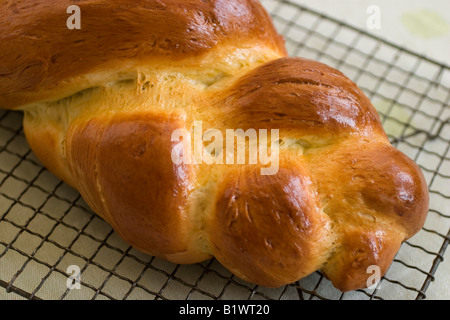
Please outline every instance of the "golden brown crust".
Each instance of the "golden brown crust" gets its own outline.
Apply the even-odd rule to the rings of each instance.
[[[6,18],[0,20],[0,107],[25,109],[25,134],[35,153],[50,170],[80,191],[86,202],[135,248],[177,263],[192,263],[215,257],[239,277],[266,286],[282,286],[321,269],[337,288],[345,291],[365,287],[370,274],[367,269],[375,264],[385,274],[402,242],[422,229],[428,210],[428,190],[423,174],[413,161],[391,146],[376,111],[362,91],[340,72],[321,63],[299,58],[287,58],[281,37],[276,33],[268,15],[256,0],[177,1],[173,0],[118,1],[86,0],[77,2],[83,13],[83,30],[70,31],[65,27],[64,12],[70,1],[7,1],[0,3],[0,11]],[[263,176],[261,159],[256,165],[197,165],[172,162],[172,150],[180,151],[180,142],[171,140],[174,130],[185,129],[191,133],[194,121],[202,121],[205,130],[279,129],[280,155],[279,170],[270,176]]]
[[[348,225],[336,251],[327,262],[322,269],[328,279],[330,279],[335,287],[343,291],[349,291],[361,288],[365,288],[375,284],[368,280],[373,274],[379,270],[379,275],[384,275],[388,270],[403,240],[403,235],[395,230],[386,230],[386,228],[372,229],[370,227],[362,229],[361,226],[354,226]],[[372,268],[380,268],[377,270]]]
[[[423,174],[415,163],[383,140],[366,142],[351,139],[336,145],[311,151],[306,157],[306,162],[316,185],[324,210],[330,217],[333,222],[334,231],[338,239],[332,255],[323,268],[324,272],[337,288],[346,291],[366,287],[368,278],[372,275],[369,268],[375,266],[379,268],[382,276],[386,273],[395,255],[403,242],[418,232],[424,224],[428,210],[428,192]]]
[[[407,239],[418,232],[424,224],[427,214],[429,198],[425,179],[421,171],[414,162],[389,144],[385,142],[374,141],[363,143],[354,140],[350,140],[338,145],[312,152],[307,157],[307,163],[311,163],[310,170],[315,177],[319,193],[322,197],[322,201],[326,204],[324,208],[331,215],[345,219],[345,224],[361,224],[361,216],[366,217],[370,223],[377,221],[382,224],[386,221],[397,226],[399,232],[405,235],[402,241]]]
[[[11,108],[43,100],[52,99],[57,95],[64,91],[62,98],[90,86],[97,85],[96,79],[86,79],[85,75],[113,70],[112,80],[129,71],[129,66],[144,65],[153,59],[177,60],[200,55],[209,51],[213,48],[231,42],[235,47],[252,45],[253,42],[268,47],[281,54],[285,53],[283,39],[275,30],[267,13],[257,0],[215,0],[209,1],[187,0],[180,1],[174,0],[157,1],[151,0],[138,1],[120,0],[84,0],[75,2],[67,0],[52,1],[44,0],[8,0],[0,2],[0,107]],[[82,24],[80,30],[69,30],[66,25],[66,20],[69,16],[66,12],[68,7],[74,4],[80,7]],[[105,80],[100,77],[100,85]]]
[[[216,258],[225,266],[243,279],[270,287],[278,287],[284,284],[294,282],[320,268],[326,260],[333,237],[331,231],[328,217],[321,212],[317,204],[314,190],[310,188],[311,183],[303,168],[296,162],[284,161],[278,173],[273,176],[262,176],[258,167],[248,167],[232,170],[221,183],[217,195],[215,214],[210,222],[209,229]]]
[[[298,136],[317,135],[322,137],[338,135],[345,132],[370,130],[382,135],[384,132],[380,122],[379,116],[364,93],[350,80],[340,72],[321,63],[301,58],[284,57],[267,63],[250,72],[239,80],[230,90],[224,92],[224,96],[219,102],[223,116],[218,118],[223,120],[223,127],[254,128],[282,128],[286,130],[294,130]]]
[[[165,258],[179,254],[188,255],[190,261],[183,259],[182,263],[192,263],[202,261],[209,257],[192,245],[196,240],[189,214],[189,196],[195,185],[195,172],[193,166],[184,164],[175,165],[172,161],[172,152],[181,142],[170,142],[173,130],[186,127],[182,120],[175,116],[169,117],[158,114],[146,113],[148,114],[116,115],[107,121],[96,119],[90,120],[84,127],[79,125],[67,143],[70,147],[70,162],[77,166],[71,170],[80,172],[78,185],[83,186],[80,191],[87,200],[115,229],[128,243],[141,250],[156,256]]]

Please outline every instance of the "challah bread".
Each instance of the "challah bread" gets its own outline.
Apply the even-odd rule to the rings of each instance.
[[[79,191],[90,207],[135,248],[175,263],[196,263],[215,257],[238,277],[270,288],[292,283],[320,268],[338,289],[345,291],[366,287],[370,265],[378,266],[383,274],[387,271],[402,242],[417,233],[423,225],[428,211],[428,190],[423,174],[415,163],[391,146],[376,111],[362,91],[339,71],[314,61],[288,57],[282,37],[277,34],[267,13],[257,0],[156,0],[130,1],[81,0],[76,2],[82,12],[82,29],[70,31],[65,25],[66,8],[73,3],[67,0],[5,0],[0,6],[0,107],[24,111],[24,131],[32,150],[49,170]],[[237,164],[175,163],[172,157],[174,150],[184,150],[181,142],[172,140],[172,133],[180,129],[190,130],[199,120],[205,129],[279,129],[279,140],[269,142],[279,144],[279,170],[274,175],[261,175],[262,164]]]

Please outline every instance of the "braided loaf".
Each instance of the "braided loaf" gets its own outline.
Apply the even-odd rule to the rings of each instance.
[[[76,2],[81,10],[81,30],[69,30],[66,25],[68,0],[2,0],[0,6],[0,107],[24,111],[24,131],[32,150],[49,170],[79,191],[93,211],[111,224],[121,237],[137,249],[176,263],[196,263],[215,257],[238,277],[264,286],[276,287],[296,281],[319,269],[342,291],[366,287],[369,266],[376,265],[385,274],[402,242],[421,230],[428,210],[428,190],[422,173],[415,163],[391,146],[376,111],[361,90],[340,72],[321,63],[287,56],[283,39],[276,31],[268,14],[257,0],[115,0],[80,0]],[[279,169],[275,175],[261,175],[261,162],[249,165],[177,163],[173,161],[173,150],[180,150],[180,143],[172,139],[173,132],[182,128],[190,131],[196,121],[201,121],[204,129],[279,129]]]

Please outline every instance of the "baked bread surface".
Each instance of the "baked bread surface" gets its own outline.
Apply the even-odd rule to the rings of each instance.
[[[345,291],[366,287],[370,266],[378,266],[385,275],[402,243],[422,229],[428,210],[428,188],[422,172],[414,162],[391,145],[373,106],[358,86],[340,72],[321,63],[301,58],[288,57],[283,39],[276,31],[268,14],[257,0],[154,0],[132,1],[81,0],[76,2],[64,0],[4,0],[0,4],[0,108],[24,111],[24,132],[33,151],[49,170],[79,191],[94,212],[110,223],[123,239],[139,250],[177,263],[187,264],[200,262],[215,257],[238,277],[270,288],[295,282],[320,268],[338,289]],[[279,130],[279,171],[273,175],[261,175],[262,164],[176,164],[172,158],[173,150],[181,150],[180,142],[172,141],[173,131],[180,129],[191,130],[195,122],[201,122],[204,129]],[[80,6],[82,29],[68,30],[66,8],[73,4]]]

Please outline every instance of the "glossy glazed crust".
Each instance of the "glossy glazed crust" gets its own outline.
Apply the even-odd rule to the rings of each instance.
[[[224,96],[219,103],[223,105],[221,109],[224,115],[220,118],[224,127],[255,128],[281,128],[295,132],[297,136],[305,136],[312,135],[324,138],[357,131],[375,132],[380,135],[385,135],[378,114],[362,91],[350,80],[340,72],[321,63],[305,59],[286,57],[266,63],[250,72],[239,80],[230,90],[223,92]]]
[[[208,1],[188,0],[140,1],[118,0],[83,0],[79,1],[59,0],[4,0],[0,4],[0,107],[11,108],[38,101],[65,97],[85,88],[103,84],[106,76],[119,78],[137,66],[148,63],[151,59],[165,59],[176,60],[199,55],[227,42],[232,42],[234,46],[258,44],[269,47],[283,55],[283,41],[273,27],[267,13],[256,0],[216,0]],[[81,9],[81,30],[71,30],[66,27],[66,20],[70,17],[66,12],[68,7],[75,4]]]
[[[422,172],[413,161],[391,146],[375,109],[357,85],[335,69],[311,60],[285,57],[285,51],[266,13],[256,1],[141,1],[139,7],[126,6],[128,14],[119,21],[136,32],[135,37],[120,40],[115,47],[130,46],[129,50],[105,52],[98,64],[91,59],[92,49],[73,64],[75,69],[49,73],[33,72],[29,83],[20,84],[22,75],[2,72],[5,80],[0,87],[0,101],[3,107],[19,107],[25,111],[24,130],[31,147],[47,168],[78,190],[93,210],[111,224],[124,240],[140,250],[176,263],[195,263],[214,257],[237,276],[263,286],[275,287],[294,282],[320,268],[338,289],[346,291],[366,287],[369,267],[378,266],[383,274],[387,271],[402,242],[417,233],[424,224],[428,209],[428,189]],[[279,169],[275,175],[260,175],[264,163],[234,165],[228,164],[176,164],[171,156],[182,151],[180,141],[172,140],[172,134],[180,128],[191,132],[195,120],[203,122],[203,131],[214,128],[224,132],[228,129],[279,129]],[[147,48],[148,44],[136,23],[149,20],[158,34],[184,46]],[[92,12],[114,17],[121,5],[132,2],[123,0],[108,4],[104,1],[80,1],[79,5],[93,5]],[[201,17],[211,17],[189,32],[200,32],[196,42],[179,31],[188,24],[196,24],[198,16],[188,12],[203,12]],[[163,23],[153,15],[156,9],[173,15],[173,26]],[[0,62],[1,69],[16,69],[14,61]],[[55,50],[62,59],[73,59],[72,52]],[[15,35],[19,39],[32,28],[25,22],[22,35]],[[50,18],[53,11],[37,1],[38,8],[47,8]],[[108,35],[109,31],[103,29],[94,34]],[[6,1],[7,9],[13,11],[12,2]],[[18,8],[28,1],[16,1]],[[36,58],[43,52],[35,49]],[[93,41],[86,32],[86,41]]]
[[[322,212],[312,183],[301,162],[290,159],[283,159],[278,174],[271,176],[262,176],[258,167],[247,167],[231,171],[221,183],[217,194],[216,213],[208,226],[211,231],[210,239],[216,258],[241,278],[254,283],[262,283],[266,286],[276,287],[297,281],[320,268],[328,257],[334,238],[331,228],[331,221],[327,215]]]

